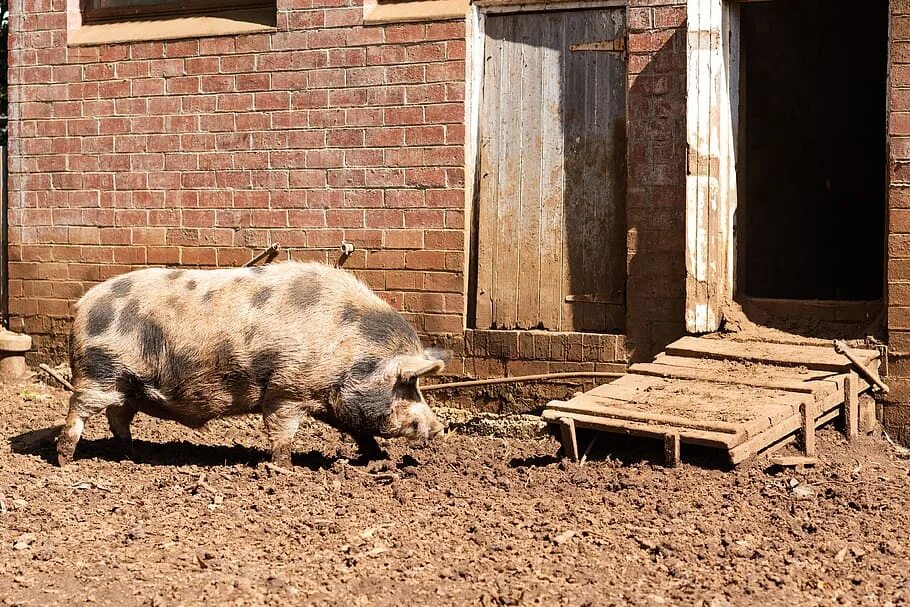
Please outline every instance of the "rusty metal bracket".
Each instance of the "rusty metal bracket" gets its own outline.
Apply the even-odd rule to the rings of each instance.
[[[857,358],[852,352],[845,342],[841,340],[834,340],[833,345],[836,352],[846,357],[857,372],[861,376],[872,385],[877,386],[881,392],[885,394],[889,393],[890,389],[884,382],[869,371]]]
[[[586,51],[609,52],[626,52],[626,39],[623,37],[618,39],[597,41],[586,43],[573,44],[569,46],[569,51]]]

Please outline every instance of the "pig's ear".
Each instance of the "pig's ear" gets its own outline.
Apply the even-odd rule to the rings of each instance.
[[[446,364],[451,360],[452,352],[444,349],[432,347],[424,350],[424,357],[430,360],[440,361]]]
[[[398,363],[398,378],[402,381],[411,381],[417,378],[425,375],[438,373],[444,368],[445,362],[441,360],[430,360],[422,356],[400,356]]]

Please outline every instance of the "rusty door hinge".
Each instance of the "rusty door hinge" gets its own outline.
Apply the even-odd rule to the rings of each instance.
[[[569,45],[569,51],[588,51],[611,52],[624,52],[626,49],[626,40],[624,36],[613,40],[606,40],[584,43]]]

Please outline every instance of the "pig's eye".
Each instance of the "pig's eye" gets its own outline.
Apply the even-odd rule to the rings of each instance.
[[[418,431],[419,427],[419,422],[415,420],[408,424],[408,428],[413,431]]]

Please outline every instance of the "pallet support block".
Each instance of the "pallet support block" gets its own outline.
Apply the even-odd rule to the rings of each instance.
[[[858,375],[852,372],[846,375],[844,383],[844,404],[845,426],[845,433],[849,441],[855,441],[859,434],[859,381]]]
[[[665,465],[668,467],[674,467],[678,466],[680,460],[681,442],[679,433],[669,433],[664,436],[664,449]]]
[[[816,425],[816,409],[815,402],[807,400],[800,405],[800,410],[802,422],[803,442],[803,449],[806,457],[814,457],[816,453],[816,439],[815,435]]]
[[[564,455],[575,461],[579,461],[579,454],[576,431],[574,420],[568,417],[559,418],[561,437],[561,441]]]

